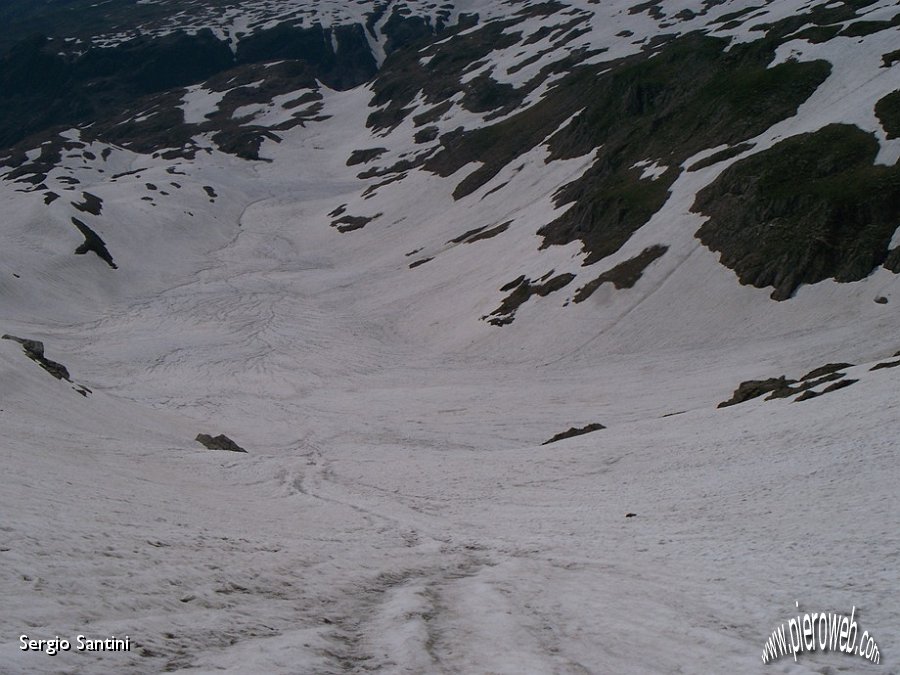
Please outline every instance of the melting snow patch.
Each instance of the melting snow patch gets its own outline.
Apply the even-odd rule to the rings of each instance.
[[[182,101],[182,107],[185,123],[192,124],[201,124],[207,121],[207,115],[211,114],[216,112],[221,101],[228,92],[224,91],[208,91],[200,85],[196,85],[187,88]]]

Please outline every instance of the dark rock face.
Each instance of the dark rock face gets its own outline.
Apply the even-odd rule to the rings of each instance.
[[[667,246],[655,245],[645,249],[637,256],[617,265],[586,284],[577,291],[573,299],[577,303],[584,301],[589,297],[604,283],[611,282],[617,289],[632,288],[642,276],[645,269],[668,250]]]
[[[440,149],[426,160],[424,168],[446,178],[473,161],[481,165],[458,184],[452,196],[460,200],[484,185],[504,167],[549,138],[550,159],[570,159],[596,151],[596,162],[582,177],[561,188],[555,196],[556,206],[572,206],[540,230],[545,246],[582,241],[589,265],[615,252],[664,205],[684,161],[701,150],[725,144],[738,145],[793,114],[827,77],[831,66],[825,61],[785,63],[769,68],[775,44],[733,45],[727,52],[725,40],[691,33],[651,51],[611,64],[579,66],[585,54],[572,54],[572,62],[554,65],[566,73],[538,103],[497,123],[463,133],[442,135]],[[431,60],[440,75],[429,80],[410,62],[387,63],[375,83],[375,104],[390,103],[370,117],[369,124],[377,129],[395,124],[407,114],[404,107],[421,90],[428,102],[436,105],[461,90],[453,61],[457,51],[477,58],[507,36],[490,33],[502,24],[491,24],[446,43],[453,52],[445,55],[438,48]],[[504,103],[525,93],[496,90],[469,101],[478,109],[484,99],[506,111]],[[639,163],[656,160],[666,169],[654,179],[644,177]],[[566,125],[574,110],[584,109]],[[549,70],[534,80],[551,75]]]
[[[894,16],[892,20],[874,21],[857,21],[848,25],[841,31],[840,36],[847,37],[862,37],[890,29],[900,24],[900,14]]]
[[[362,216],[344,215],[331,222],[331,226],[336,228],[339,232],[344,233],[360,229],[364,227],[373,220],[383,215],[379,213],[373,216]]]
[[[875,365],[870,368],[870,371],[877,371],[877,370],[893,368],[900,366],[900,361],[890,361],[886,362],[882,362]]]
[[[408,267],[410,269],[414,269],[423,265],[433,260],[433,257],[427,257],[415,261],[409,264]]]
[[[752,148],[752,144],[747,143],[743,143],[714,153],[708,157],[698,161],[687,169],[688,172],[697,171],[709,167],[738,155]]]
[[[499,326],[507,325],[513,322],[517,309],[534,295],[544,297],[566,286],[575,278],[574,274],[568,273],[560,274],[548,279],[552,272],[535,282],[522,276],[522,277],[502,287],[502,291],[511,290],[510,294],[505,298],[499,307],[488,316],[482,318],[492,325]]]
[[[719,404],[718,407],[721,408],[730,406],[745,402],[771,392],[782,391],[790,391],[790,385],[794,384],[797,380],[789,380],[784,376],[776,378],[770,378],[766,380],[753,380],[742,382],[735,391],[732,398]]]
[[[769,53],[757,46],[723,52],[724,46],[713,38],[688,35],[663,47],[654,58],[627,65],[591,83],[596,102],[551,140],[551,149],[559,157],[575,157],[602,145],[594,166],[580,179],[561,189],[556,198],[558,205],[573,203],[570,209],[540,231],[547,245],[581,240],[588,255],[587,265],[615,252],[664,205],[683,160],[705,148],[744,141],[794,113],[825,79],[831,68],[826,62],[786,63],[768,69]],[[638,161],[656,158],[670,168],[652,182],[641,178],[641,170],[633,168]]]
[[[810,391],[806,391],[796,398],[794,402],[800,402],[839,390],[853,385],[859,381],[857,380],[841,380],[830,385],[820,392]]]
[[[460,81],[467,68],[473,63],[486,57],[494,49],[515,44],[517,37],[504,34],[504,29],[513,24],[509,21],[498,21],[461,36],[456,36],[450,44],[429,47],[425,53],[414,49],[395,51],[388,56],[373,84],[374,96],[370,105],[380,108],[368,116],[367,125],[376,130],[392,128],[404,120],[413,110],[412,103],[420,92],[427,104],[445,104],[453,95],[467,88]],[[456,27],[446,30],[454,35],[466,28],[474,27],[477,17],[462,14]],[[434,117],[423,113],[424,117],[416,117],[416,123],[428,124]],[[431,56],[427,66],[422,64],[423,56]]]
[[[83,53],[71,53],[64,42],[43,37],[35,37],[17,44],[0,57],[0,91],[4,92],[0,122],[0,148],[10,147],[29,136],[59,126],[109,120],[127,113],[141,97],[158,95],[201,82],[235,67],[277,60],[299,61],[309,68],[311,82],[316,78],[334,89],[347,89],[361,84],[374,76],[377,66],[361,25],[340,26],[326,30],[319,25],[305,29],[283,24],[248,36],[239,42],[236,57],[225,42],[217,39],[209,29],[194,34],[176,33],[157,38],[136,38],[112,47],[90,47]],[[160,136],[159,147],[180,147],[191,137],[178,110],[167,114],[157,114],[152,122],[159,128],[142,131]],[[176,91],[172,102],[176,108],[181,95]],[[239,147],[245,155],[254,155],[253,150]],[[333,48],[332,33],[338,49]]]
[[[69,70],[65,61],[49,49],[46,38],[36,37],[18,44],[0,58],[0,90],[4,91],[4,114],[0,120],[0,147],[7,147],[33,133],[54,124],[58,124],[72,118],[86,117],[87,111],[84,102],[70,97]]]
[[[875,106],[875,112],[882,126],[886,132],[888,140],[900,137],[900,89],[887,95],[878,101]]]
[[[83,192],[83,202],[79,203],[75,202],[70,203],[78,210],[92,215],[99,216],[102,210],[102,200],[97,196],[87,192]]]
[[[133,24],[137,21],[150,21],[164,19],[169,12],[165,6],[173,3],[153,3],[139,4],[132,2],[99,3],[94,0],[35,1],[31,0],[4,0],[0,5],[0,23],[4,27],[0,34],[0,51],[5,51],[11,47],[22,37],[39,33],[54,36],[75,37],[87,41],[96,34],[120,31],[124,25]]]
[[[3,110],[5,115],[0,116],[0,147],[8,147],[32,134],[58,125],[74,124],[108,116],[111,111],[127,107],[141,96],[199,82],[233,65],[233,57],[227,44],[216,39],[210,31],[202,31],[194,35],[176,34],[153,40],[139,38],[111,48],[90,48],[83,55],[65,56],[59,53],[61,45],[44,37],[33,38],[16,46],[0,59],[0,90],[4,91]]]
[[[388,149],[382,147],[378,147],[376,148],[371,148],[355,150],[352,152],[346,163],[347,166],[352,166],[367,163],[376,159]]]
[[[439,132],[438,127],[430,126],[422,129],[414,134],[414,139],[415,143],[419,144],[432,142],[438,138]]]
[[[829,363],[812,370],[798,380],[789,379],[784,376],[762,380],[752,380],[741,383],[734,393],[732,398],[719,404],[719,408],[735,405],[768,394],[767,400],[785,398],[798,394],[802,394],[794,401],[803,401],[853,384],[858,380],[843,380],[845,373],[839,372],[854,365],[847,363]],[[809,390],[828,382],[833,383],[821,392],[814,392]]]
[[[736,272],[741,282],[761,288],[773,286],[772,299],[788,300],[801,284],[818,282],[830,278],[840,282],[858,281],[888,260],[888,247],[897,226],[900,209],[900,164],[893,167],[873,165],[880,146],[874,136],[854,126],[833,124],[813,133],[789,138],[767,150],[728,167],[713,184],[699,191],[693,209],[710,217],[696,235],[708,248],[721,253],[721,262]]]
[[[1,339],[11,340],[21,344],[26,355],[41,366],[45,370],[56,378],[62,380],[71,381],[69,373],[67,369],[63,364],[47,359],[44,355],[44,346],[42,342],[34,340],[21,338],[7,334],[4,334]]]
[[[459,236],[452,239],[447,242],[448,244],[473,243],[494,237],[505,232],[513,221],[507,221],[493,227],[485,226],[478,227],[468,231]]]
[[[299,60],[308,64],[318,79],[333,89],[348,89],[368,81],[377,72],[377,64],[370,50],[361,25],[339,26],[327,29],[318,24],[308,28],[297,27],[287,24],[281,24],[273,28],[257,32],[239,41],[236,57],[238,63],[249,63],[279,60]],[[337,43],[337,51],[332,46],[332,31]]]
[[[543,445],[547,445],[564,439],[586,434],[607,428],[605,426],[599,423],[592,423],[580,428],[573,427],[566,431],[557,434],[542,444]]]
[[[214,437],[210,435],[201,433],[196,436],[195,440],[203,445],[208,449],[229,451],[234,452],[245,453],[248,452],[224,434]]]
[[[805,381],[821,377],[853,366],[853,364],[847,363],[829,363],[814,369],[799,379]]]
[[[114,86],[125,86],[137,95],[153,93],[200,82],[233,65],[233,55],[227,44],[217,39],[211,31],[207,29],[192,35],[177,33],[154,39],[138,38],[111,48],[91,48],[72,65],[72,77],[79,82],[95,81],[107,82]]]
[[[102,238],[83,222],[73,216],[71,219],[73,223],[83,235],[86,240],[75,251],[76,254],[83,255],[89,252],[93,252],[113,269],[118,269]]]
[[[390,54],[413,45],[431,37],[435,33],[435,29],[422,17],[405,15],[395,8],[391,15],[384,24],[382,30],[387,38],[385,45],[385,54]]]

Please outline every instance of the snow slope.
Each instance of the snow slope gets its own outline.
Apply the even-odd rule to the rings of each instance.
[[[68,153],[35,192],[7,178],[0,189],[2,333],[44,341],[46,356],[67,365],[73,382],[53,379],[10,340],[0,340],[2,438],[0,671],[13,673],[212,672],[333,673],[898,672],[892,643],[900,633],[897,379],[892,357],[898,349],[898,276],[881,267],[860,282],[806,284],[787,302],[773,302],[768,290],[742,285],[694,235],[705,217],[692,211],[695,195],[742,155],[678,177],[664,206],[613,255],[589,267],[580,242],[544,247],[536,231],[561,212],[553,193],[591,168],[594,154],[550,162],[547,142],[530,149],[469,195],[454,200],[453,189],[475,166],[446,177],[415,167],[360,179],[370,166],[385,168],[432,146],[414,142],[414,115],[432,107],[419,96],[410,115],[392,130],[367,128],[373,84],[340,93],[323,87],[319,118],[278,131],[252,162],[227,154],[202,134],[194,158],[137,152],[72,131],[66,137],[87,144]],[[844,121],[876,133],[883,165],[896,163],[900,141],[888,139],[870,108],[900,83],[898,66],[881,68],[881,55],[897,44],[895,28],[859,38],[786,42],[777,58],[829,59],[833,72],[799,112],[750,140],[755,154],[788,137]],[[884,659],[878,667],[844,654],[814,653],[764,666],[759,658],[769,633],[798,612],[852,611],[877,641]],[[542,55],[533,73],[584,43],[611,49],[596,60],[636,53],[667,19],[629,10],[633,3],[572,3],[571,16],[588,16],[592,32]],[[717,408],[743,381],[801,374],[838,361],[853,385],[806,401],[790,397]],[[19,636],[76,638],[128,635],[137,645],[130,653],[36,653],[19,650]],[[576,275],[568,287],[524,301],[508,326],[484,321],[509,293],[498,289],[522,274],[532,280],[565,273]],[[654,244],[669,247],[629,289],[603,284],[586,302],[573,302],[576,288]],[[480,127],[489,114],[467,110],[457,97],[435,123],[440,132]],[[72,256],[84,237],[69,222],[76,215],[104,239],[118,270],[94,255]],[[664,12],[708,10],[677,29],[687,31],[749,4],[678,2]],[[494,74],[553,45],[543,39],[490,53]],[[198,122],[223,99],[198,85],[176,99]],[[247,454],[206,450],[192,439],[199,433],[227,433]],[[757,21],[783,19],[811,2],[760,6]],[[281,123],[280,100],[252,111],[270,129]],[[606,429],[549,444],[555,433],[597,422]],[[335,225],[341,205],[366,226],[342,232]],[[376,161],[347,166],[354,150],[385,148]],[[74,209],[86,192],[102,199],[99,216]],[[878,20],[896,13],[896,2],[878,2],[865,10]],[[473,242],[462,234],[505,224],[499,234]],[[647,157],[642,181],[657,180],[660,158]],[[535,102],[553,84],[550,77],[522,106]],[[495,2],[485,17],[513,11]],[[745,25],[730,32],[751,40]]]

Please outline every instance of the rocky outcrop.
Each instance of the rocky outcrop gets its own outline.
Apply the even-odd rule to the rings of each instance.
[[[841,371],[854,365],[847,363],[829,363],[814,369],[802,376],[799,380],[789,379],[785,376],[775,377],[764,380],[750,380],[741,383],[735,391],[730,399],[719,404],[719,408],[729,407],[768,394],[766,400],[787,398],[796,394],[802,394],[794,400],[801,401],[840,389],[856,382],[858,380],[844,380],[845,374]],[[810,391],[818,386],[829,382],[833,382],[821,392]]]
[[[553,270],[536,281],[527,278],[523,276],[501,287],[500,291],[510,291],[509,295],[504,299],[500,306],[489,315],[481,318],[496,326],[503,326],[512,323],[519,307],[534,296],[544,297],[565,287],[575,278],[575,274],[565,273],[551,277]]]
[[[34,133],[60,125],[70,125],[104,118],[133,104],[138,97],[198,82],[232,66],[233,58],[230,49],[208,30],[192,35],[178,33],[158,39],[138,38],[114,47],[89,49],[82,54],[66,55],[66,46],[58,41],[37,37],[21,43],[0,58],[0,87],[4,92],[4,114],[0,120],[0,147],[8,147]]]
[[[880,146],[875,136],[851,125],[832,124],[818,131],[789,138],[767,150],[730,165],[712,184],[698,192],[693,209],[710,217],[696,233],[702,244],[721,254],[720,262],[736,272],[742,284],[774,288],[770,296],[777,301],[789,299],[799,286],[829,279],[847,283],[865,278],[882,264],[896,272],[893,260],[889,260],[889,246],[898,224],[897,215],[900,211],[900,164],[892,167],[874,164]]]
[[[236,443],[230,438],[223,434],[214,437],[208,434],[201,434],[196,435],[195,440],[203,445],[208,449],[229,451],[233,452],[246,453],[247,451]]]
[[[241,40],[238,45],[236,60],[237,64],[282,60],[298,60],[307,64],[319,80],[331,88],[340,90],[352,88],[369,80],[377,72],[377,64],[368,45],[362,25],[338,26],[326,29],[319,24],[304,28],[284,23],[269,29],[259,31]]]
[[[566,431],[557,434],[542,444],[543,445],[547,445],[565,439],[586,434],[607,428],[605,426],[599,423],[592,423],[580,428],[573,427]]]
[[[63,364],[48,359],[44,354],[44,344],[40,341],[22,338],[8,334],[4,334],[1,339],[11,340],[21,344],[26,355],[41,366],[45,370],[56,378],[62,380],[71,382],[69,371]]]
[[[361,25],[348,25],[325,29],[320,25],[304,28],[284,24],[243,37],[239,42],[236,55],[208,29],[192,34],[177,32],[161,37],[140,37],[109,47],[91,46],[83,52],[74,52],[62,41],[39,36],[19,43],[0,57],[0,88],[4,93],[3,114],[0,118],[0,149],[11,147],[31,135],[66,125],[109,121],[133,111],[136,102],[143,97],[173,93],[163,108],[172,114],[154,114],[158,129],[143,130],[144,137],[151,133],[161,139],[151,148],[136,148],[140,151],[181,147],[191,136],[184,124],[177,106],[180,100],[179,88],[203,82],[216,75],[238,67],[273,61],[295,61],[309,68],[311,82],[317,79],[333,89],[347,89],[366,82],[376,73],[377,66]],[[152,107],[152,102],[144,101],[142,107]]]
[[[610,269],[578,289],[573,299],[577,303],[582,302],[588,298],[603,284],[608,282],[613,284],[616,289],[632,288],[642,276],[645,269],[668,250],[667,246],[655,245],[646,248],[638,255]]]
[[[878,101],[875,106],[875,113],[886,133],[888,139],[894,139],[900,137],[900,89],[887,95]]]
[[[89,252],[93,252],[102,260],[113,269],[118,269],[102,238],[83,222],[72,216],[71,221],[83,235],[85,240],[80,246],[76,248],[75,253],[79,255],[83,255]]]

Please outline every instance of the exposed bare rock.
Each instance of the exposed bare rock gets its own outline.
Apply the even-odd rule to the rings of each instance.
[[[772,393],[785,390],[790,391],[790,385],[795,383],[797,380],[789,380],[784,376],[775,378],[771,378],[764,380],[750,380],[741,383],[735,391],[732,398],[719,404],[717,407],[721,408],[739,404],[768,393]]]
[[[82,234],[86,240],[75,250],[75,254],[82,255],[92,251],[113,269],[119,268],[115,263],[102,238],[83,222],[72,216],[72,222]]]
[[[511,290],[510,294],[504,299],[500,306],[487,317],[481,317],[491,324],[497,326],[503,326],[512,323],[517,309],[534,295],[544,297],[566,286],[575,278],[574,274],[568,273],[560,274],[548,279],[552,272],[535,282],[522,276],[519,280],[503,286],[500,290]]]
[[[62,380],[71,381],[68,369],[62,364],[51,360],[45,357],[44,352],[44,344],[40,341],[22,338],[7,334],[3,334],[2,339],[12,340],[21,344],[26,355],[41,366],[45,370],[56,378]]]
[[[541,444],[546,445],[565,439],[585,434],[604,429],[607,427],[599,423],[592,423],[580,428],[572,427],[566,431],[558,433],[548,440]]]
[[[632,288],[642,276],[645,269],[668,250],[667,246],[655,245],[645,249],[635,257],[623,262],[602,274],[584,286],[578,289],[574,297],[574,302],[578,303],[583,301],[592,295],[594,291],[604,283],[610,282],[618,289]]]
[[[207,448],[213,450],[222,450],[243,453],[248,452],[236,443],[230,438],[223,434],[214,437],[210,435],[201,433],[196,436],[195,440],[203,445]]]

